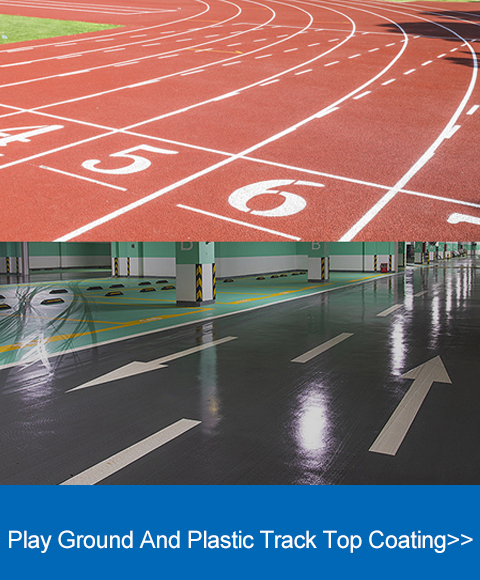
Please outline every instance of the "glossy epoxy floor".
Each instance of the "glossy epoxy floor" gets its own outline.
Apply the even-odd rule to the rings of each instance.
[[[404,274],[211,321],[206,321],[152,335],[52,358],[48,367],[40,363],[0,370],[1,484],[60,484],[86,472],[85,478],[72,482],[120,484],[480,484],[480,393],[478,387],[478,330],[480,323],[480,290],[475,259],[462,259],[425,268],[408,268]],[[370,449],[402,400],[420,382],[429,387],[395,453],[374,452]],[[158,361],[155,369],[87,386],[91,381],[136,361]],[[439,374],[406,373],[433,359],[443,368]],[[304,362],[291,362],[332,339],[329,348]],[[155,440],[143,455],[135,455],[139,442]],[[101,464],[92,480],[88,474]],[[106,464],[118,464],[113,472]]]

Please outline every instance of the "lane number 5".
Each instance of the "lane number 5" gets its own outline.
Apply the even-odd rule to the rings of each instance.
[[[103,169],[96,166],[102,161],[95,159],[91,159],[82,163],[82,166],[86,169],[95,172],[107,174],[114,174],[119,175],[130,174],[142,171],[150,167],[152,161],[142,156],[131,154],[137,151],[144,151],[165,154],[176,154],[179,152],[151,146],[146,144],[142,144],[116,153],[110,154],[110,157],[115,157],[131,159],[132,163],[124,167],[113,169]]]

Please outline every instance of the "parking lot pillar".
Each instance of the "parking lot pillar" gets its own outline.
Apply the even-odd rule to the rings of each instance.
[[[176,242],[176,297],[177,305],[184,306],[200,306],[214,303],[216,295],[215,258],[215,250],[213,242]]]
[[[327,281],[329,278],[330,263],[329,252],[329,242],[310,242],[308,250],[308,282],[316,282]]]

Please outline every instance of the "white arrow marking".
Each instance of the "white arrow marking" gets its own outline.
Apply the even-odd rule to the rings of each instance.
[[[60,484],[61,485],[93,485],[115,473],[130,464],[186,432],[202,422],[184,418],[171,425],[97,464]]]
[[[464,214],[458,213],[453,213],[448,217],[447,221],[448,223],[457,224],[461,222],[471,223],[472,224],[476,225],[480,225],[480,218]]]
[[[474,540],[472,539],[474,538],[471,538],[465,535],[461,534],[462,538],[466,538],[466,541],[462,542],[461,545],[467,544],[468,543]]]
[[[155,370],[166,367],[166,363],[179,358],[190,355],[235,339],[238,337],[228,337],[210,342],[176,353],[169,355],[147,362],[135,361],[81,385],[65,392],[70,392],[113,381]]]
[[[447,545],[450,545],[455,543],[459,541],[460,540],[456,537],[449,534],[447,534],[449,538],[452,538],[452,541],[448,542]]]
[[[354,335],[351,333],[342,333],[336,337],[322,344],[292,360],[291,362],[304,363],[319,355],[345,340]]]
[[[401,378],[415,379],[413,383],[379,435],[369,450],[373,452],[385,454],[394,456],[403,441],[419,410],[433,383],[438,382],[451,384],[451,380],[439,355],[404,374]]]

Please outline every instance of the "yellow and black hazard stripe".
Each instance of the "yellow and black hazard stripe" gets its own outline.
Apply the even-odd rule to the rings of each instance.
[[[10,274],[10,258],[8,257],[6,257],[6,273],[9,274]]]
[[[20,272],[19,261],[19,257],[16,257],[16,273],[19,273]]]
[[[321,260],[321,280],[325,280],[325,264],[326,262],[325,257],[322,257]]]
[[[213,263],[212,266],[212,292],[213,300],[217,299],[216,298],[216,272],[215,263]]]
[[[114,260],[114,276],[117,277],[119,276],[119,261],[118,257],[115,257]]]
[[[392,255],[389,255],[389,270],[391,273],[392,269],[392,264],[393,260],[392,259]]]
[[[127,257],[127,276],[130,276],[130,257]]]
[[[201,303],[203,295],[202,286],[202,265],[200,264],[196,264],[196,301]]]
[[[377,271],[377,255],[374,255],[374,271]]]

